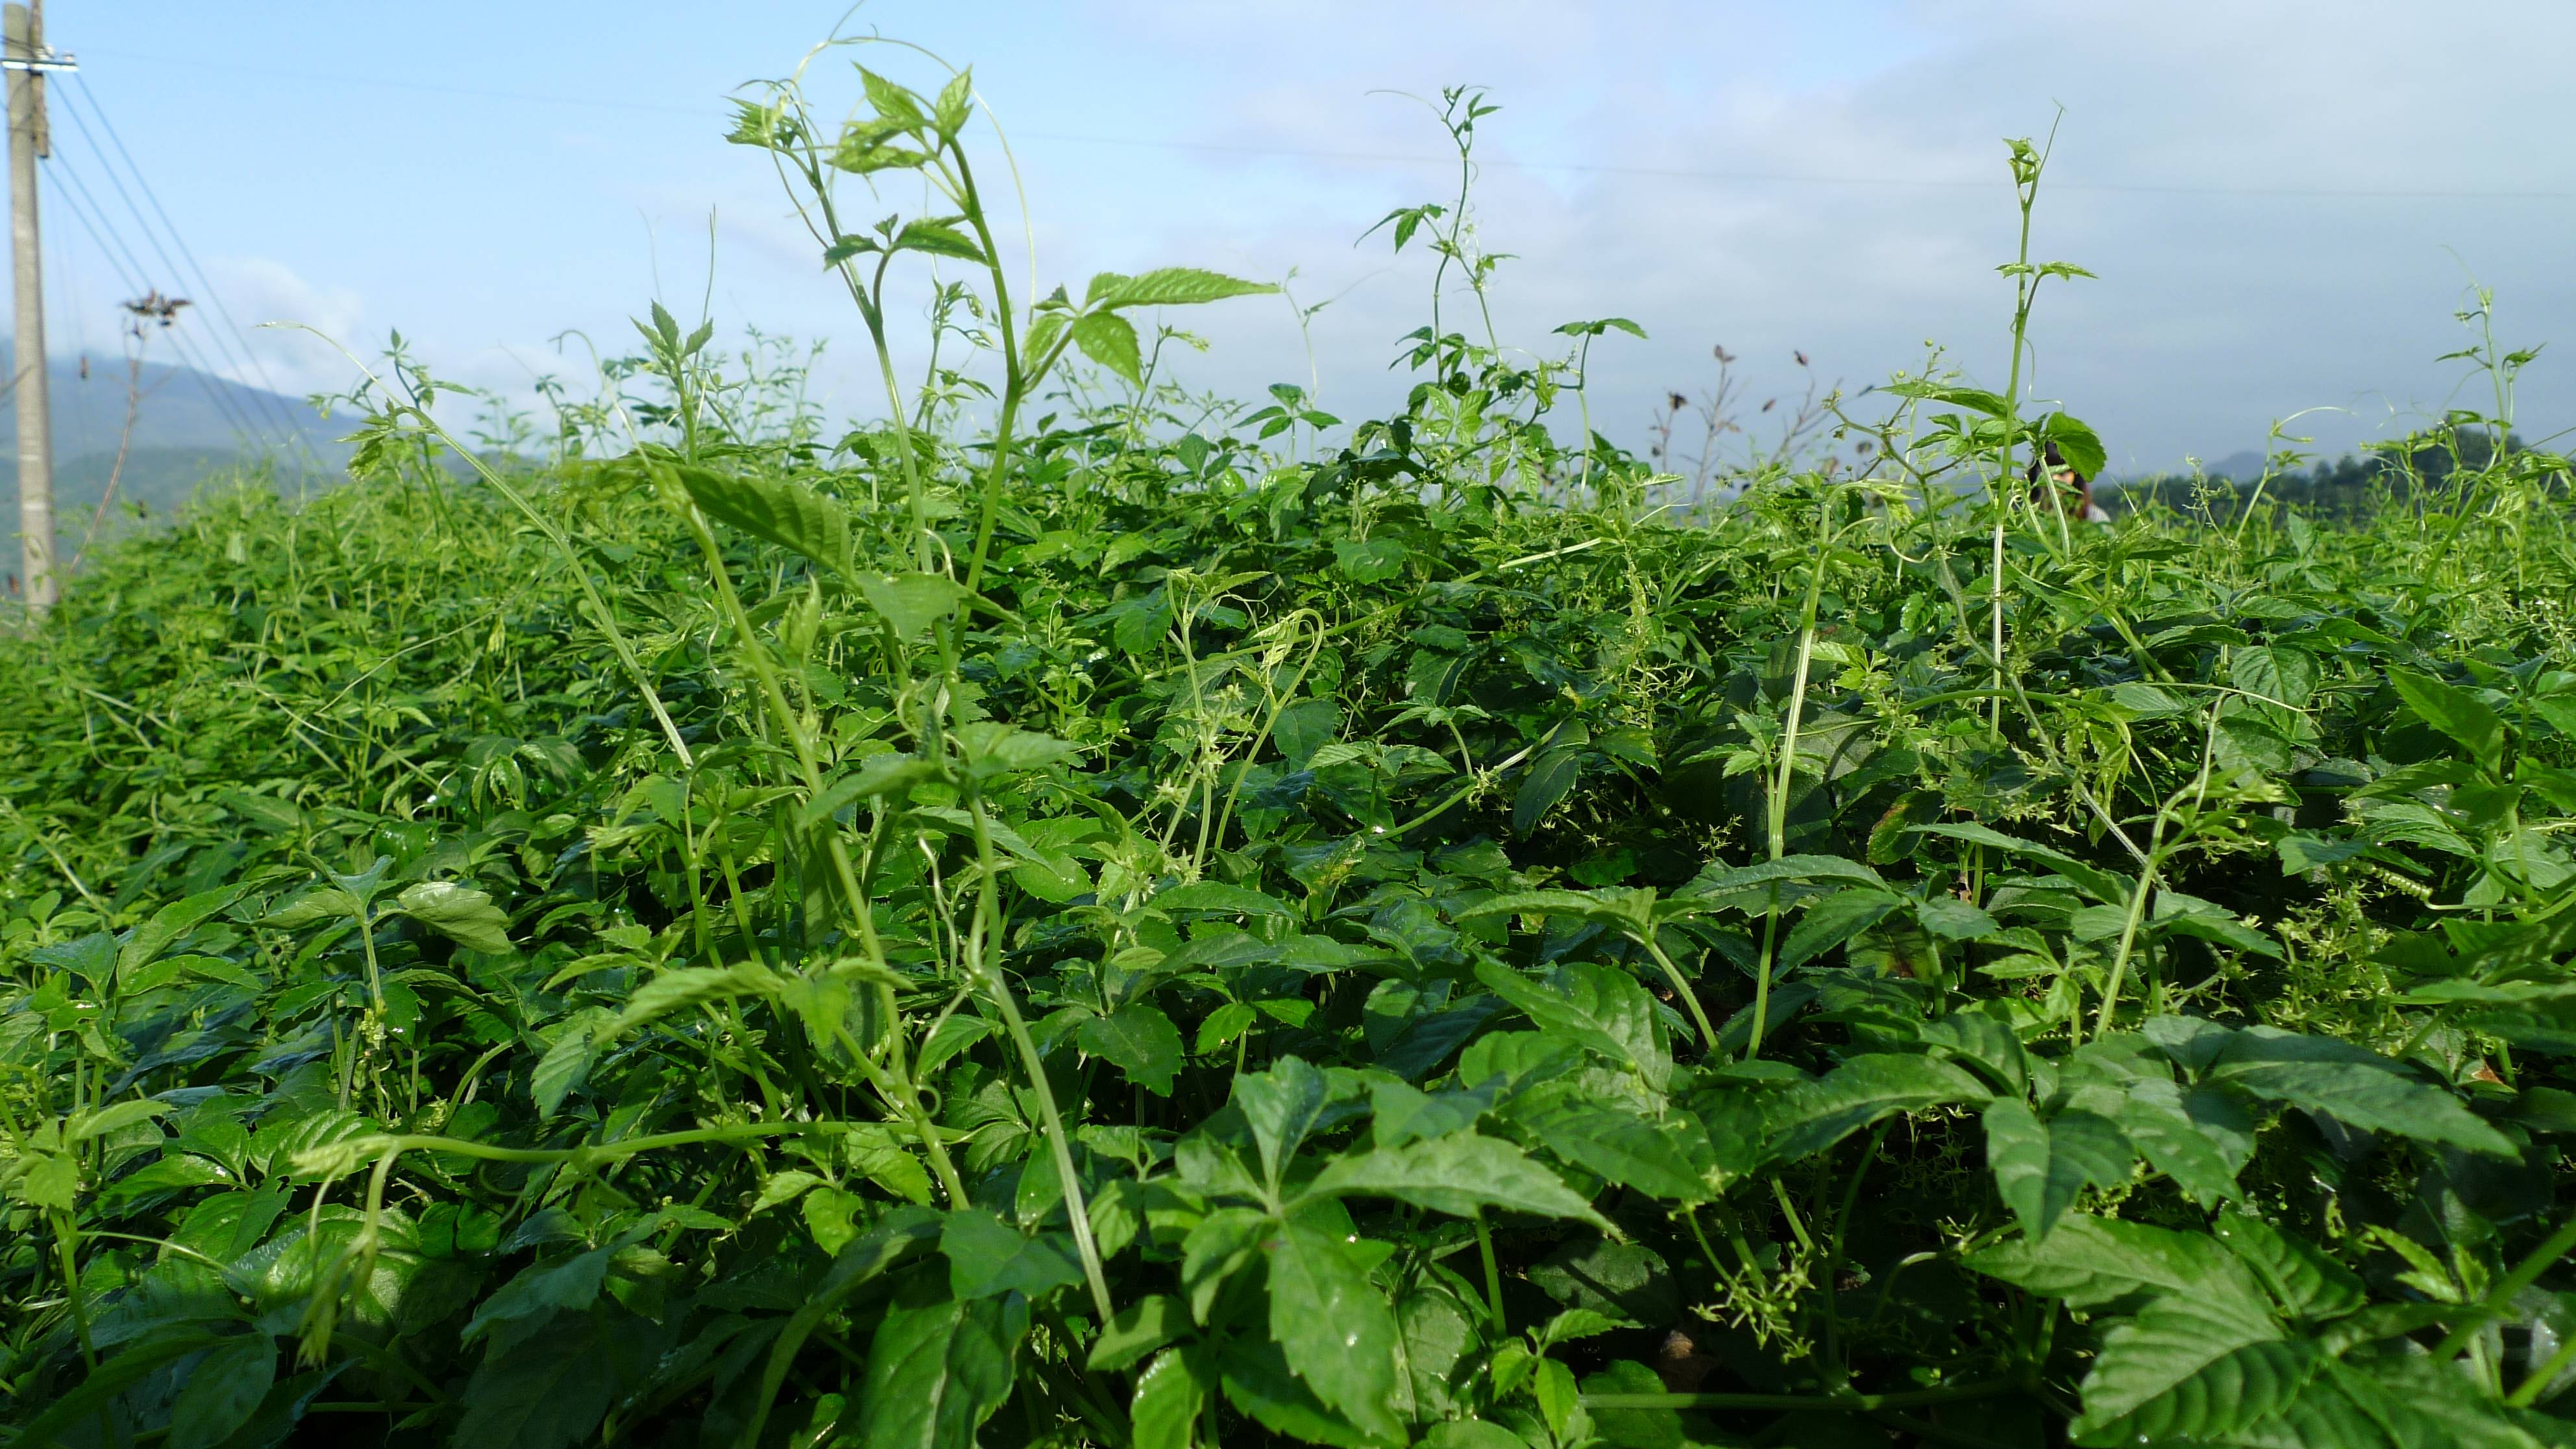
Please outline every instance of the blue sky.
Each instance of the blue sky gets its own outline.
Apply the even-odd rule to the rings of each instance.
[[[1336,300],[1314,319],[1315,368],[1328,406],[1350,417],[1401,395],[1390,344],[1426,314],[1428,263],[1358,236],[1390,207],[1438,196],[1450,177],[1419,95],[1462,80],[1494,88],[1479,202],[1486,245],[1516,255],[1498,281],[1504,341],[1538,350],[1562,320],[1623,314],[1652,333],[1595,352],[1594,416],[1633,443],[1655,398],[1713,382],[1712,344],[1731,349],[1755,399],[1802,383],[1791,349],[1852,390],[1920,360],[1929,341],[1975,376],[2000,380],[2014,219],[1999,137],[2042,132],[2066,108],[2035,249],[2101,274],[2042,300],[2036,390],[2094,422],[2131,469],[2256,447],[2281,415],[2331,450],[2386,433],[2454,398],[2455,311],[2471,275],[2495,290],[2508,344],[2576,338],[2576,163],[2572,12],[2558,3],[2052,4],[2006,0],[1798,5],[1485,3],[1020,4],[879,0],[854,19],[966,63],[1015,137],[1043,283],[1174,262],[1295,281],[1301,301]],[[837,404],[865,410],[860,333],[757,156],[722,144],[722,97],[742,81],[784,73],[842,14],[831,4],[460,3],[423,7],[57,2],[48,39],[81,59],[80,106],[109,120],[238,322],[298,319],[368,351],[398,327],[439,371],[504,391],[588,365],[551,341],[574,328],[616,347],[653,297],[693,316],[706,285],[712,215],[716,320],[831,342],[823,385]],[[1307,350],[1286,304],[1252,300],[1181,319],[1213,343],[1189,378],[1237,394],[1308,375]],[[54,350],[111,355],[124,280],[63,204],[48,215]],[[310,339],[264,330],[239,343],[288,392],[337,386],[346,368]],[[2527,375],[2521,415],[2535,433],[2576,421],[2576,388],[2548,353]],[[57,161],[118,222],[104,158],[56,103]],[[831,105],[855,96],[838,62],[824,63],[816,90]],[[143,281],[189,291],[137,243]],[[216,357],[205,311],[182,323]]]

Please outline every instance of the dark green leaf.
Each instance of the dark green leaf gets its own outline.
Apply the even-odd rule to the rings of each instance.
[[[1397,1327],[1386,1300],[1370,1282],[1367,1271],[1338,1236],[1295,1217],[1273,1228],[1270,1238],[1270,1332],[1292,1370],[1316,1398],[1374,1438],[1402,1441],[1405,1431],[1395,1413]]]
[[[861,1397],[861,1440],[872,1449],[973,1449],[977,1429],[1007,1397],[1013,1380],[1013,1359],[1028,1322],[1025,1301],[1010,1294],[962,1301],[950,1295],[948,1272],[928,1264],[904,1274],[871,1339]]]
[[[1183,1063],[1183,1046],[1177,1029],[1161,1010],[1145,1002],[1131,1002],[1107,1016],[1094,1016],[1083,1022],[1075,1035],[1083,1050],[1117,1065],[1126,1078],[1159,1096],[1169,1097],[1175,1075]]]
[[[1336,1156],[1310,1184],[1309,1192],[1389,1197],[1463,1218],[1486,1206],[1550,1217],[1582,1219],[1607,1227],[1587,1203],[1547,1169],[1508,1143],[1468,1133],[1458,1133],[1394,1147]]]
[[[266,1398],[274,1383],[279,1350],[265,1333],[253,1333],[209,1350],[188,1373],[185,1384],[171,1408],[170,1432],[166,1442],[172,1449],[212,1449],[248,1422]]]
[[[2472,762],[2492,767],[2498,763],[2504,742],[2504,725],[2494,710],[2476,695],[2425,675],[2403,670],[2390,670],[2389,681],[2414,714],[2465,748]]]
[[[2091,1112],[2068,1109],[2044,1124],[2020,1101],[1999,1098],[1984,1109],[1988,1161],[2001,1197],[2017,1218],[2027,1239],[2043,1239],[2085,1186],[2114,1187],[2127,1183],[2133,1161],[2129,1144],[2112,1122]]]

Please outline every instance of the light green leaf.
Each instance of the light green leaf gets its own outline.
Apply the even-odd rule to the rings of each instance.
[[[1165,910],[1227,914],[1290,917],[1297,914],[1292,907],[1261,891],[1211,880],[1201,880],[1180,885],[1164,891],[1153,898],[1154,905]]]
[[[1107,308],[1201,304],[1239,296],[1276,293],[1276,285],[1241,280],[1205,270],[1177,267],[1155,269],[1132,277],[1107,272],[1095,277],[1087,290],[1086,305]]]
[[[2239,690],[2291,708],[2306,708],[2312,697],[2320,675],[2315,655],[2283,644],[2240,649],[2233,652],[2229,660],[2231,680]]]
[[[912,251],[962,260],[981,265],[987,260],[979,244],[970,236],[953,224],[958,218],[917,219],[906,222],[896,234],[891,249]]]
[[[515,949],[508,935],[508,918],[484,891],[448,882],[422,882],[405,889],[397,899],[400,911],[466,948],[490,954],[506,954]]]
[[[1071,325],[1072,342],[1085,356],[1134,386],[1142,386],[1142,353],[1136,329],[1130,322],[1112,312],[1096,311],[1077,318]]]
[[[755,474],[731,475],[688,464],[667,464],[691,499],[708,518],[797,553],[826,568],[845,573],[851,566],[851,531],[846,506],[800,484],[780,478]]]
[[[663,971],[632,991],[626,1006],[597,1033],[601,1041],[612,1041],[663,1016],[708,1002],[744,995],[775,996],[786,985],[784,978],[755,960],[730,967],[688,967]]]
[[[2493,709],[2473,693],[2422,674],[2393,668],[2388,675],[2391,684],[2414,714],[2465,748],[2472,762],[2496,769],[2505,739],[2503,722]]]
[[[943,575],[916,572],[897,575],[859,574],[855,580],[859,592],[871,608],[891,626],[898,637],[911,640],[936,621],[949,617],[968,596],[962,586]]]
[[[567,1020],[552,1044],[530,1073],[530,1091],[543,1119],[551,1119],[560,1109],[563,1099],[584,1084],[601,1048],[595,1030],[610,1019],[604,1008],[588,1008]]]

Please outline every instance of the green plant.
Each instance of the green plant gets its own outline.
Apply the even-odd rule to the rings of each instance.
[[[818,125],[801,74],[744,105],[734,136],[773,157],[870,332],[887,407],[828,448],[783,347],[731,356],[657,306],[591,397],[550,386],[556,429],[542,465],[456,445],[407,359],[378,370],[357,478],[298,506],[256,489],[206,498],[167,536],[113,540],[39,634],[0,642],[0,1030],[0,1424],[5,1443],[842,1444],[1431,1444],[1445,1449],[1753,1443],[2559,1444],[2576,1341],[2561,1140],[2575,1128],[2576,744],[2564,458],[2431,436],[2459,465],[2409,509],[2343,521],[2146,508],[2098,529],[2027,504],[2019,463],[2083,425],[1930,367],[1871,420],[1830,399],[1839,470],[1767,457],[1686,522],[1648,502],[1671,479],[1591,431],[1583,349],[1619,322],[1568,323],[1562,365],[1430,326],[1403,412],[1343,427],[1288,384],[1261,410],[1192,403],[1158,380],[1146,310],[1260,289],[1178,269],[1010,302],[968,152],[969,82],[918,93],[869,70],[850,122]],[[942,351],[905,392],[885,328],[898,265],[933,276]],[[940,212],[845,230],[839,186],[925,184]],[[1481,298],[1491,271],[1460,198],[1418,214]],[[1463,158],[1488,103],[1452,92],[1445,115]],[[2016,367],[2032,329],[2032,268],[2014,274]],[[2011,153],[2026,221],[2043,152]]]

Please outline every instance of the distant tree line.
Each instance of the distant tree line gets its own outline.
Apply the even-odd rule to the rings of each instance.
[[[2318,522],[2362,523],[2390,507],[2405,507],[2416,497],[2448,493],[2459,475],[2481,473],[2497,460],[2494,435],[2485,428],[2445,428],[2367,447],[2364,452],[2276,472],[2267,477],[2206,473],[2161,474],[2133,480],[2106,480],[2096,485],[2095,499],[2116,516],[2158,504],[2186,513],[2209,511],[2225,517],[2236,517],[2249,501],[2272,510],[2293,509]],[[2505,443],[2506,454],[2528,451],[2524,438],[2510,433]]]

